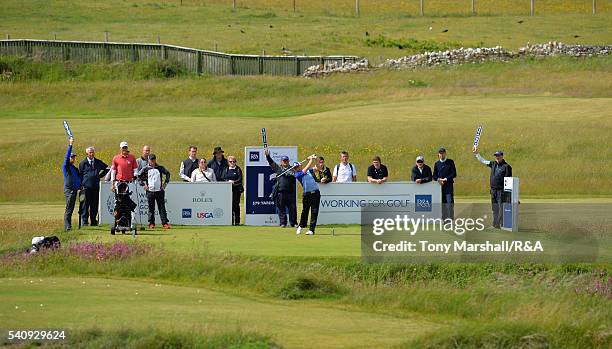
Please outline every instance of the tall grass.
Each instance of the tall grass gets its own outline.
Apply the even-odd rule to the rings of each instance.
[[[352,258],[276,258],[237,256],[204,252],[195,252],[180,254],[153,248],[142,254],[126,258],[97,260],[84,259],[65,248],[61,250],[25,257],[6,253],[0,262],[0,277],[81,276],[142,279],[192,286],[204,286],[240,295],[254,295],[287,300],[316,298],[325,300],[331,304],[402,317],[420,316],[435,321],[454,321],[462,325],[458,329],[440,333],[436,338],[416,338],[424,347],[447,346],[457,342],[469,347],[485,345],[496,347],[517,346],[534,335],[552,347],[564,342],[566,347],[604,347],[610,343],[609,335],[611,311],[608,296],[583,292],[586,287],[611,274],[610,265],[469,264],[392,265],[366,265]]]
[[[98,81],[127,79],[131,80],[162,79],[182,77],[188,76],[187,72],[178,62],[170,60],[166,61],[147,61],[135,63],[95,64],[76,64],[71,62],[57,63],[42,63],[34,59],[15,57],[2,57],[0,61],[0,81],[5,82],[28,81],[54,82],[61,81]]]

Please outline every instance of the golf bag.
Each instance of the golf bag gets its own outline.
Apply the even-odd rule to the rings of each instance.
[[[114,220],[113,224],[111,226],[111,235],[115,235],[115,231],[121,231],[124,235],[126,231],[131,231],[135,236],[136,234],[135,216],[134,212],[138,205],[130,198],[130,193],[128,188],[128,184],[124,182],[119,182],[115,191],[115,203],[113,212]]]
[[[39,236],[41,237],[34,237],[32,240],[32,247],[26,252],[31,253],[36,253],[42,250],[49,249],[57,249],[61,247],[60,239],[56,236],[45,237]]]

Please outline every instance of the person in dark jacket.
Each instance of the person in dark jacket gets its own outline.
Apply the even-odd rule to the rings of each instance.
[[[240,225],[240,201],[242,192],[244,192],[243,181],[243,174],[241,168],[237,165],[236,156],[228,156],[228,161],[229,167],[225,170],[221,179],[219,180],[227,181],[232,184],[232,225]]]
[[[88,219],[92,226],[97,226],[98,224],[97,218],[98,212],[99,191],[100,187],[100,179],[104,177],[109,170],[108,165],[99,159],[95,158],[95,148],[91,146],[86,149],[86,158],[80,162],[78,169],[82,180],[82,185],[85,195],[85,200],[80,203],[80,209],[82,225],[88,225]]]
[[[144,168],[139,174],[139,179],[144,183],[144,187],[148,203],[148,217],[149,227],[152,231],[155,227],[155,203],[157,206],[163,228],[168,229],[170,228],[165,205],[165,189],[170,180],[170,175],[169,171],[157,163],[155,154],[150,154],[147,167]]]
[[[483,164],[491,168],[490,179],[490,189],[493,219],[493,227],[499,229],[501,228],[503,213],[503,204],[511,201],[509,193],[504,192],[504,177],[512,177],[512,168],[505,160],[503,151],[497,151],[494,153],[495,161],[490,161],[483,158],[478,151],[478,147],[474,147],[473,152],[478,160]]]
[[[213,158],[208,162],[207,166],[213,170],[217,179],[218,180],[222,180],[224,171],[229,167],[228,161],[224,156],[224,152],[220,146],[214,148],[213,154]]]
[[[423,156],[419,155],[416,159],[416,165],[412,168],[411,175],[411,181],[418,183],[416,184],[421,184],[431,182],[433,175],[430,167],[425,164]]]
[[[265,151],[266,158],[269,164],[277,176],[273,191],[274,200],[279,211],[278,216],[279,214],[280,227],[287,227],[287,210],[289,214],[289,223],[291,227],[297,227],[297,209],[294,199],[296,195],[296,180],[293,171],[287,171],[290,168],[288,156],[282,156],[280,164],[275,163],[271,157],[267,148]],[[282,175],[281,174],[286,171],[287,172]]]
[[[326,183],[331,183],[333,178],[331,172],[329,168],[325,166],[325,159],[321,156],[319,156],[315,166],[312,170],[313,176],[316,182],[325,184]]]
[[[72,151],[74,139],[70,137],[69,141],[69,145],[63,161],[62,170],[64,178],[64,195],[66,203],[64,218],[64,228],[67,232],[73,228],[71,222],[78,191],[81,187],[81,178],[78,170],[74,165],[76,155]]]
[[[191,176],[194,170],[198,168],[199,161],[197,157],[197,147],[192,145],[193,146],[189,146],[189,154],[188,158],[182,161],[180,167],[179,172],[179,176],[183,181],[187,182],[191,182]]]
[[[442,217],[444,220],[449,219],[454,219],[454,186],[453,188],[454,180],[457,175],[454,161],[446,157],[446,149],[442,146],[438,152],[439,160],[434,164],[433,179],[437,181],[440,184],[442,193]]]

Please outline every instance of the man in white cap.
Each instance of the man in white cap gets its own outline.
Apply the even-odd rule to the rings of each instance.
[[[121,152],[112,159],[111,170],[112,191],[114,192],[117,182],[126,182],[130,191],[134,191],[133,182],[138,174],[138,166],[135,157],[130,152],[128,148],[128,143],[125,141],[121,141],[120,146]]]
[[[418,183],[416,184],[421,184],[431,182],[433,177],[431,168],[425,164],[423,155],[419,155],[416,159],[416,165],[412,168],[411,175],[411,181]]]

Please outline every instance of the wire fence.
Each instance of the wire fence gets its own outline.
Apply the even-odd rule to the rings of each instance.
[[[358,16],[363,15],[393,13],[411,16],[480,15],[529,15],[571,13],[576,14],[585,14],[612,13],[612,1],[608,0],[332,0],[237,0],[165,0],[169,3],[179,4],[179,6],[200,5],[208,5],[212,4],[230,6],[234,9],[244,8],[277,11],[289,11],[306,13],[311,12],[317,12]]]
[[[278,75],[297,76],[302,75],[307,68],[314,65],[326,65],[358,61],[360,58],[356,56],[279,56],[230,54],[163,44],[68,41],[19,39],[17,40],[0,40],[0,57],[23,57],[30,58],[45,62],[57,62],[68,61],[78,63],[120,63],[159,60],[171,60],[177,63],[187,71],[194,74],[225,75]]]

